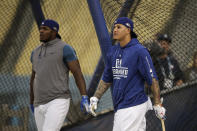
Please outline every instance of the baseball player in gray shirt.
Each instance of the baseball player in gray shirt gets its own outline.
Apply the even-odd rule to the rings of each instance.
[[[86,94],[86,86],[84,78],[82,74],[79,62],[75,51],[72,47],[61,40],[61,36],[58,33],[59,29],[59,25],[56,21],[48,19],[48,20],[43,21],[39,29],[41,45],[34,49],[31,55],[32,69],[32,73],[30,81],[30,105],[35,117],[36,124],[38,131],[59,131],[62,126],[69,109],[70,99],[71,96],[69,90],[69,71],[71,71],[75,79],[77,87],[78,87],[80,92],[82,96],[81,104],[82,110],[89,112],[88,105],[89,107],[88,97]]]

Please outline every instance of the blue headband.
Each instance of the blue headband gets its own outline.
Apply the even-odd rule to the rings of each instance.
[[[127,17],[121,17],[115,20],[117,21],[114,22],[114,26],[116,24],[121,24],[125,26],[126,26],[126,27],[131,29],[132,32],[133,30],[134,26],[133,28],[133,24],[132,20]]]

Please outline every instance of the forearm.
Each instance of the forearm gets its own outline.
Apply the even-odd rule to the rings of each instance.
[[[99,83],[98,87],[94,95],[96,97],[99,99],[101,98],[101,97],[105,92],[111,85],[111,83],[107,83],[102,80],[99,82]]]
[[[151,90],[154,98],[153,97],[154,103],[154,105],[161,104],[160,97],[160,91],[158,82],[154,77],[152,80]]]
[[[30,80],[30,104],[33,104],[34,99],[33,86],[35,76],[35,72],[33,70],[32,73]]]
[[[76,84],[79,90],[81,95],[86,95],[87,94],[86,91],[86,84],[81,70],[80,65],[78,60],[75,60],[67,63],[69,68],[73,75],[75,79]]]
[[[75,73],[73,74],[75,79],[76,84],[79,90],[81,95],[87,95],[86,90],[86,86],[84,78],[82,74],[83,73],[77,72],[79,73]]]
[[[30,83],[30,104],[33,104],[34,98],[33,87]]]

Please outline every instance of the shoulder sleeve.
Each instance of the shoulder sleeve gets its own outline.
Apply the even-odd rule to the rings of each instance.
[[[63,59],[64,63],[69,62],[75,60],[77,60],[78,59],[75,51],[74,48],[73,48],[69,45],[65,45],[63,49]]]
[[[31,63],[33,63],[33,55],[34,51],[32,51],[30,59]]]
[[[172,63],[174,66],[174,68],[175,72],[174,70],[175,75],[174,73],[175,77],[175,81],[181,80],[185,79],[183,77],[183,72],[180,67],[178,61],[173,57],[169,57],[172,59]]]
[[[112,69],[111,58],[110,54],[108,54],[106,60],[107,58],[105,65],[104,74],[103,72],[102,80],[107,83],[112,83],[113,81],[113,76]]]
[[[139,50],[138,53],[138,69],[140,73],[146,81],[148,85],[152,85],[152,78],[154,78],[158,80],[153,63],[151,57],[148,52],[147,49],[143,48]]]

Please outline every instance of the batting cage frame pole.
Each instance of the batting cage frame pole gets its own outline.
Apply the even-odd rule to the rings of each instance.
[[[40,0],[29,0],[31,4],[32,11],[38,27],[39,29],[41,22],[45,20],[45,16],[44,15],[40,4]]]
[[[106,24],[102,11],[99,0],[87,0],[89,8],[92,18],[96,31],[96,32],[100,46],[102,54],[102,56],[104,60],[105,63],[106,60],[106,54],[108,49],[112,44],[111,45],[111,40],[107,29]]]
[[[104,64],[106,60],[106,54],[109,47],[113,45],[112,44],[111,41],[110,36],[107,29],[106,24],[102,11],[101,7],[100,2],[99,0],[87,0],[89,8],[92,18],[96,32],[98,39],[101,50],[102,56],[99,61],[99,63],[98,63],[92,79],[90,83],[88,92],[88,96],[91,97],[95,91],[96,87],[104,69]]]
[[[91,81],[89,85],[88,91],[88,95],[89,97],[93,96],[94,93],[97,87],[99,81],[101,77],[104,70],[104,63],[107,51],[108,47],[109,46],[113,46],[111,45],[115,43],[115,41],[111,41],[112,39],[112,34],[110,38],[110,36],[107,29],[105,21],[100,4],[99,0],[87,0],[90,12],[93,20],[97,35],[101,49],[102,55],[100,58],[94,73]],[[133,5],[134,1],[135,0],[126,0],[120,12],[118,17],[127,16],[132,5]],[[107,46],[107,49],[102,49],[105,48],[106,48]],[[105,38],[107,39],[102,39]],[[105,50],[106,52],[104,52]],[[104,35],[106,36],[103,36]]]

